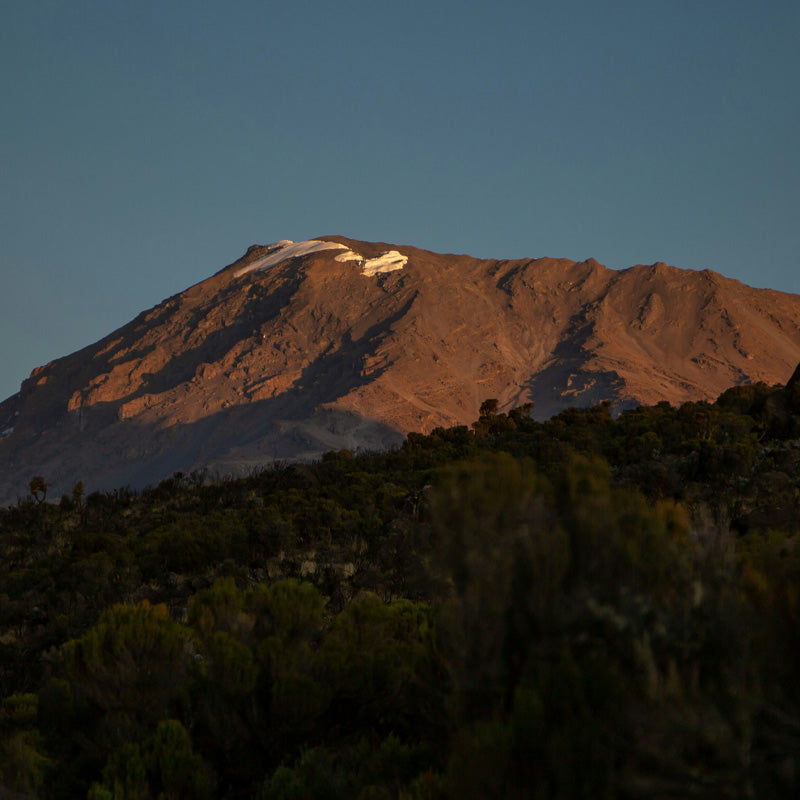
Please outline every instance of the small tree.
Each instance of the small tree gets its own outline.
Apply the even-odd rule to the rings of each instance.
[[[84,494],[84,486],[82,481],[78,481],[72,490],[71,497],[72,501],[75,506],[79,508],[81,507]]]
[[[29,487],[30,493],[36,502],[41,505],[46,500],[47,490],[49,487],[42,476],[34,476],[29,483]]]
[[[498,406],[498,400],[495,398],[491,398],[483,401],[479,410],[479,417],[484,418],[491,417],[497,414]]]

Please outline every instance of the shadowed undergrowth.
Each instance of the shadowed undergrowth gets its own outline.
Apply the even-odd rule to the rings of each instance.
[[[800,399],[797,388],[757,386],[732,389],[715,403],[645,406],[612,419],[607,406],[564,412],[546,423],[534,422],[525,408],[502,414],[487,400],[475,425],[410,436],[402,447],[384,454],[330,453],[315,464],[282,466],[239,480],[207,482],[202,475],[177,475],[150,490],[84,494],[79,487],[56,503],[45,502],[46,476],[31,482],[31,498],[0,512],[0,771],[2,786],[25,797],[154,798],[641,798],[790,796],[798,787],[800,740],[800,593]]]

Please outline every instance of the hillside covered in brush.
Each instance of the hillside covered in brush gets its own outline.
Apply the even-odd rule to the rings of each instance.
[[[54,499],[44,476],[31,476],[29,498],[0,511],[0,782],[7,797],[79,798],[488,798],[732,798],[793,796],[800,782],[800,375],[783,387],[760,384],[728,390],[715,402],[646,405],[612,417],[608,404],[564,411],[546,422],[536,421],[525,406],[503,413],[488,399],[474,424],[410,435],[400,447],[376,455],[334,450],[312,464],[283,464],[238,480],[209,481],[200,473],[175,475],[151,489],[84,493],[82,484]]]

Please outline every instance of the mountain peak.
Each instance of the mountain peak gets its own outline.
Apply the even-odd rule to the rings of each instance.
[[[714,273],[682,270],[659,263],[614,272],[592,259],[579,263],[563,259],[494,260],[441,254],[402,245],[358,241],[337,235],[249,247],[242,257],[212,277],[159,304],[91,346],[35,370],[17,395],[0,404],[0,501],[23,495],[31,474],[41,474],[61,493],[81,479],[88,489],[152,483],[172,473],[206,467],[226,473],[246,471],[275,460],[315,458],[328,449],[382,448],[401,441],[404,433],[473,422],[484,399],[497,398],[502,411],[531,401],[540,419],[569,406],[610,401],[615,412],[645,402],[712,399],[731,385],[759,381],[782,383],[800,360],[800,297],[747,287]]]

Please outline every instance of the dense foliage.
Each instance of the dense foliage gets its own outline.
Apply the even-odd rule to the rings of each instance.
[[[759,385],[728,390],[717,402],[642,407],[612,419],[607,406],[566,411],[544,424],[533,421],[525,407],[503,415],[487,400],[475,425],[409,436],[403,448],[384,454],[330,453],[318,463],[279,466],[239,481],[177,475],[152,489],[85,495],[80,484],[58,503],[46,502],[46,479],[34,477],[29,498],[0,513],[0,784],[10,796],[107,800],[159,798],[587,798],[794,797],[800,783],[800,383],[785,388]]]

